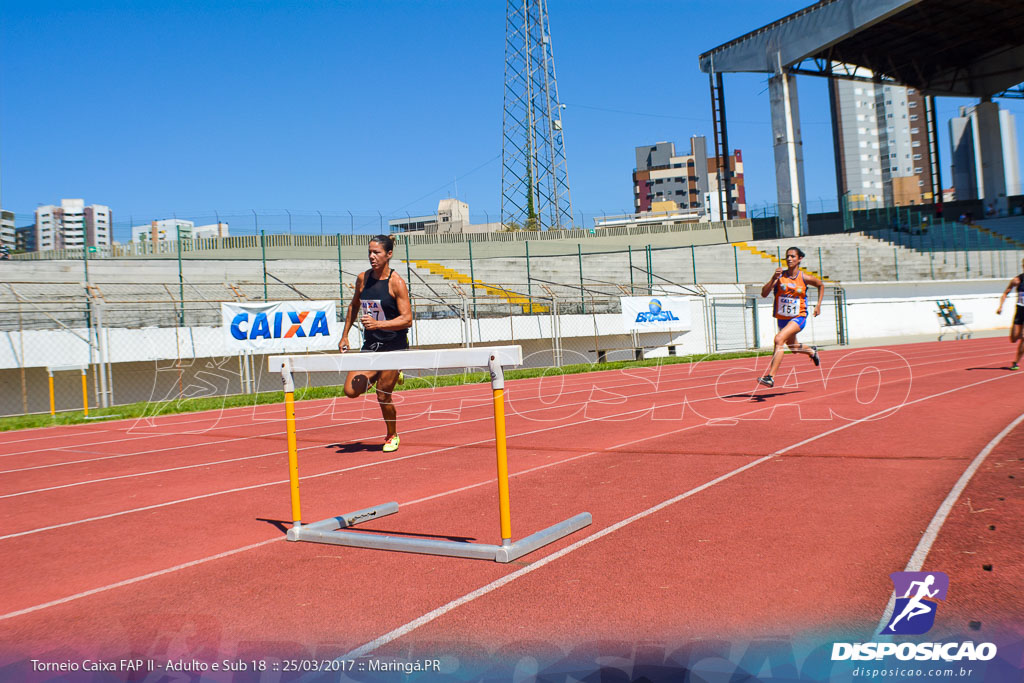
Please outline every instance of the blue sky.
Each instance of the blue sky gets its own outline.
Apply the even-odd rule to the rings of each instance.
[[[495,219],[500,210],[501,138],[504,53],[504,0],[399,1],[207,2],[0,0],[0,157],[3,207],[23,214],[67,196],[112,206],[117,224],[173,217],[232,216],[232,233],[251,211],[282,216],[270,229],[279,229],[288,210],[305,229],[315,226],[317,209],[328,216],[327,232],[373,229],[380,218],[433,212],[439,199],[454,195],[469,203],[474,220]],[[694,0],[632,2],[548,0],[560,97],[567,106],[563,119],[574,212],[620,213],[631,209],[634,147],[668,139],[685,152],[690,134],[711,135],[708,81],[697,65],[697,54],[809,4],[811,0],[735,1],[728,5]],[[730,146],[743,149],[749,205],[775,201],[766,75],[726,75]],[[806,77],[799,80],[809,202],[835,200],[835,186],[825,80]],[[965,100],[939,100],[944,178],[949,185],[946,121]],[[1003,100],[1004,105],[1024,123],[1024,102]]]

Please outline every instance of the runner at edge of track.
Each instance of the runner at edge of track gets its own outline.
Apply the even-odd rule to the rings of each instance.
[[[370,239],[368,247],[370,269],[357,276],[354,295],[348,309],[339,348],[342,353],[349,351],[348,334],[358,315],[364,331],[364,342],[361,350],[365,352],[383,352],[409,349],[407,331],[412,323],[411,306],[407,284],[389,264],[393,251],[393,239],[385,235],[378,235]],[[344,391],[347,397],[356,398],[366,392],[371,384],[376,383],[376,394],[387,429],[383,452],[398,451],[400,440],[397,430],[397,415],[392,396],[394,387],[402,381],[400,370],[377,371],[350,371],[346,376]]]
[[[774,351],[767,374],[757,379],[759,383],[768,387],[774,387],[774,376],[780,367],[785,347],[789,347],[791,352],[809,355],[815,366],[819,366],[820,362],[817,347],[804,345],[796,340],[797,334],[805,327],[807,316],[807,285],[818,287],[818,300],[813,312],[814,317],[819,315],[824,294],[824,284],[816,277],[803,273],[799,267],[804,254],[798,247],[791,247],[786,250],[786,268],[777,268],[771,279],[762,288],[761,293],[762,299],[774,291],[775,298],[773,314],[778,321],[779,332],[774,339]]]
[[[1000,299],[996,314],[1001,314],[1003,305],[1008,295],[1015,286],[1017,290],[1017,297],[1015,313],[1010,330],[1009,342],[1018,344],[1014,360],[1009,370],[1018,370],[1020,361],[1024,353],[1024,271],[1009,282]],[[1022,259],[1022,270],[1024,270],[1024,259]]]

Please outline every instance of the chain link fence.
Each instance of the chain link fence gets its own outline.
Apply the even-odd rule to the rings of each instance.
[[[278,391],[280,378],[266,373],[267,354],[226,352],[223,340],[221,302],[335,300],[346,293],[337,309],[338,323],[343,322],[353,285],[321,282],[267,283],[262,282],[154,284],[7,283],[0,285],[0,378],[5,390],[0,393],[0,415],[54,412],[121,405]],[[733,299],[720,301],[700,288],[670,289],[645,282],[634,286],[593,283],[580,286],[532,281],[527,285],[467,286],[456,283],[414,282],[410,344],[421,349],[516,344],[523,346],[525,367],[551,367],[738,348],[755,343],[754,335],[745,331],[750,322],[732,314]],[[640,334],[626,331],[621,319],[621,296],[689,295],[693,303],[690,331]],[[344,377],[321,372],[308,378],[315,385],[341,385]],[[357,327],[349,338],[354,347],[362,341]]]

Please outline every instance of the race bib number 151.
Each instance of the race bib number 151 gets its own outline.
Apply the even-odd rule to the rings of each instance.
[[[779,298],[778,313],[783,316],[790,317],[796,317],[800,315],[800,299],[793,297],[783,296]]]

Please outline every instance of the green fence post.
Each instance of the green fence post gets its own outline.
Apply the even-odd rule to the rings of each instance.
[[[467,240],[470,266],[470,276],[471,280],[470,284],[473,301],[473,315],[475,319],[477,315],[477,305],[475,287],[475,282],[474,267],[472,249],[472,240]]]
[[[821,278],[824,278],[825,276],[822,259],[822,251],[821,247],[818,247],[819,269],[819,274]]]
[[[934,253],[930,251],[929,257],[930,255],[930,265],[931,279],[935,280],[934,271]]]
[[[634,288],[634,281],[633,268],[632,255],[631,244],[628,247],[629,272],[630,280],[630,294],[631,296],[635,295]]]
[[[527,276],[528,294],[530,313],[532,314],[533,310],[532,295],[532,284],[530,266],[529,241],[524,239]]]
[[[83,235],[83,261],[85,281],[86,285],[89,284],[88,261],[88,247]],[[87,330],[91,329],[91,303],[92,297],[88,296],[86,298],[86,311],[85,315],[86,319],[86,328]],[[20,334],[24,334],[23,329]]]
[[[894,247],[894,261],[895,277],[896,281],[899,281],[898,262],[898,247]]]
[[[697,285],[697,275],[695,257],[695,248],[693,244],[690,245],[691,255],[691,262],[693,279],[693,283]]]
[[[184,328],[184,304],[183,281],[182,254],[182,246],[180,225],[176,226],[177,238],[177,256],[179,275],[179,326]]]
[[[652,295],[653,277],[653,252],[652,247],[649,243],[646,247],[647,280],[648,295]]]
[[[738,263],[738,249],[736,245],[733,245],[734,255],[735,280],[737,284],[740,282],[739,276]]]
[[[861,258],[860,248],[858,245],[857,250],[858,276],[858,281],[862,281]]]
[[[268,301],[267,281],[266,258],[265,231],[261,230],[260,233],[260,238],[262,259],[264,294],[264,301]]]
[[[411,235],[404,235],[403,239],[405,250],[405,254],[407,266],[407,284],[408,292],[411,298],[412,293],[411,266],[411,258],[410,249]]]
[[[581,243],[577,243],[578,251],[579,273],[581,304],[581,309],[583,313],[585,313],[584,284],[583,280],[582,257],[582,247]]]
[[[945,222],[943,217],[939,224],[940,231],[939,236],[941,250],[943,251],[943,263],[946,264],[946,257]]]
[[[336,236],[337,240],[337,249],[339,285],[339,300],[341,301],[341,305],[344,306],[345,297],[343,283],[343,278],[342,259],[340,239],[341,236],[339,232]]]

